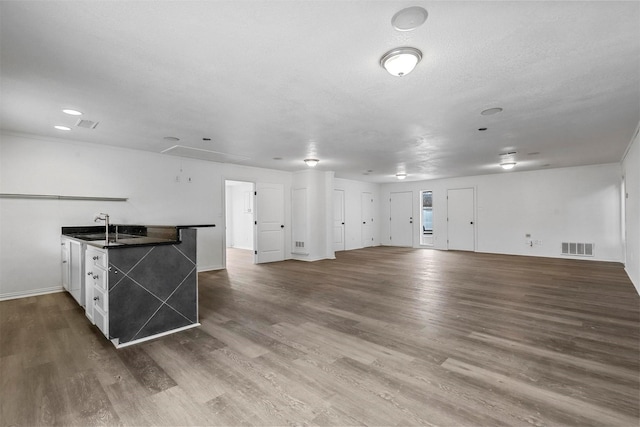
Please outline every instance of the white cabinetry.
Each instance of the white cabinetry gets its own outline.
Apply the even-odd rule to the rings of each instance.
[[[84,263],[83,259],[84,255],[84,244],[74,240],[62,237],[61,242],[62,276],[62,284],[64,289],[69,292],[80,305],[85,306],[83,279]]]
[[[109,334],[108,307],[108,251],[88,246],[85,255],[85,267],[86,305],[86,315],[101,331],[108,338]]]

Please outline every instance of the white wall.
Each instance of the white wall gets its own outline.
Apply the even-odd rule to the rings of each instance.
[[[60,289],[60,230],[62,226],[93,225],[93,215],[98,212],[109,212],[113,223],[169,225],[204,224],[215,223],[215,229],[198,229],[198,260],[199,270],[224,268],[224,211],[223,191],[225,179],[255,182],[282,183],[285,187],[285,212],[290,212],[290,195],[291,174],[279,171],[194,160],[146,152],[62,140],[46,139],[23,135],[1,134],[0,139],[0,193],[14,193],[114,197],[128,197],[128,202],[104,202],[0,199],[0,299]],[[290,253],[290,234],[285,229],[285,255]],[[290,215],[285,219],[290,223]]]
[[[640,137],[637,133],[623,161],[622,167],[625,178],[625,184],[627,196],[624,202],[625,208],[625,229],[626,233],[625,246],[626,252],[625,269],[639,294],[640,294]]]
[[[292,238],[293,258],[298,260],[311,261],[323,259],[333,259],[335,256],[332,245],[332,220],[333,190],[334,172],[322,172],[313,168],[293,173],[293,181],[292,190],[295,195],[292,205]],[[295,241],[304,242],[305,248],[297,248],[293,247]]]
[[[253,250],[254,241],[254,235],[253,184],[245,182],[227,181],[225,194],[226,208],[226,246],[240,249]]]
[[[381,188],[381,218],[389,218],[389,194],[393,191],[413,191],[416,202],[414,206],[414,218],[420,218],[420,190],[433,190],[434,232],[434,248],[447,249],[447,189],[464,188],[474,188],[476,195],[476,251],[482,252],[553,257],[561,257],[561,241],[595,243],[595,257],[589,259],[621,262],[623,258],[621,237],[620,204],[619,200],[621,168],[619,164],[554,169],[528,172],[507,172],[499,174],[439,180],[385,184]],[[525,246],[525,236],[528,232],[532,239],[542,241],[541,246]],[[382,221],[382,235],[389,235],[389,221]],[[419,221],[414,221],[415,235],[419,236],[420,228]]]
[[[343,190],[345,193],[345,250],[349,250],[362,248],[362,225],[361,221],[362,217],[361,196],[362,192],[370,192],[374,198],[374,224],[380,224],[379,210],[380,202],[380,185],[378,184],[357,181],[345,179],[334,178],[334,189]],[[373,246],[380,246],[380,226],[374,226],[374,239]]]

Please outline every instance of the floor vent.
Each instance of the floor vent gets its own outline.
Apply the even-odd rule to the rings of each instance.
[[[565,242],[561,242],[561,253],[564,255],[587,256],[594,256],[595,243],[583,243]]]

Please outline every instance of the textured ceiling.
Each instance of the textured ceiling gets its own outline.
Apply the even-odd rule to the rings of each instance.
[[[640,119],[640,2],[552,2],[252,1],[171,2],[52,1],[44,2],[1,1],[0,5],[1,127],[6,131],[160,152],[178,144],[185,147],[167,153],[203,153],[202,158],[290,171],[304,169],[303,158],[319,157],[319,169],[336,171],[335,176],[377,182],[393,182],[396,172],[406,172],[410,180],[504,172],[498,166],[500,152],[515,151],[516,171],[620,161]],[[411,74],[401,78],[390,76],[379,64],[380,57],[389,49],[406,45],[421,49],[424,59]],[[391,25],[391,17],[403,7],[422,5],[430,14],[425,24],[411,32],[398,32]],[[63,114],[61,108],[77,108],[84,119],[100,122],[95,129],[75,128],[76,118]],[[502,106],[501,114],[481,116],[481,110]],[[73,127],[68,133],[52,128],[56,123]],[[163,140],[166,136],[178,137],[180,142]]]

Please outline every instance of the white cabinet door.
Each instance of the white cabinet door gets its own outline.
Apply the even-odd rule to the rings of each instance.
[[[70,274],[69,251],[70,240],[62,238],[61,241],[61,273],[62,285],[65,290],[69,291]]]
[[[69,291],[79,304],[82,305],[85,303],[84,297],[83,268],[83,257],[84,249],[83,244],[74,240],[69,240],[69,261],[70,265],[69,276]]]
[[[452,250],[475,251],[475,219],[474,188],[464,188],[462,189],[456,189],[448,190],[448,202],[447,206],[448,214],[448,249]]]
[[[264,263],[284,260],[284,234],[284,188],[283,184],[276,184],[256,183],[256,189],[257,193],[256,198],[256,225],[257,241],[255,259],[255,263]]]
[[[391,246],[413,247],[413,192],[392,192],[390,195],[390,231],[389,242]]]

